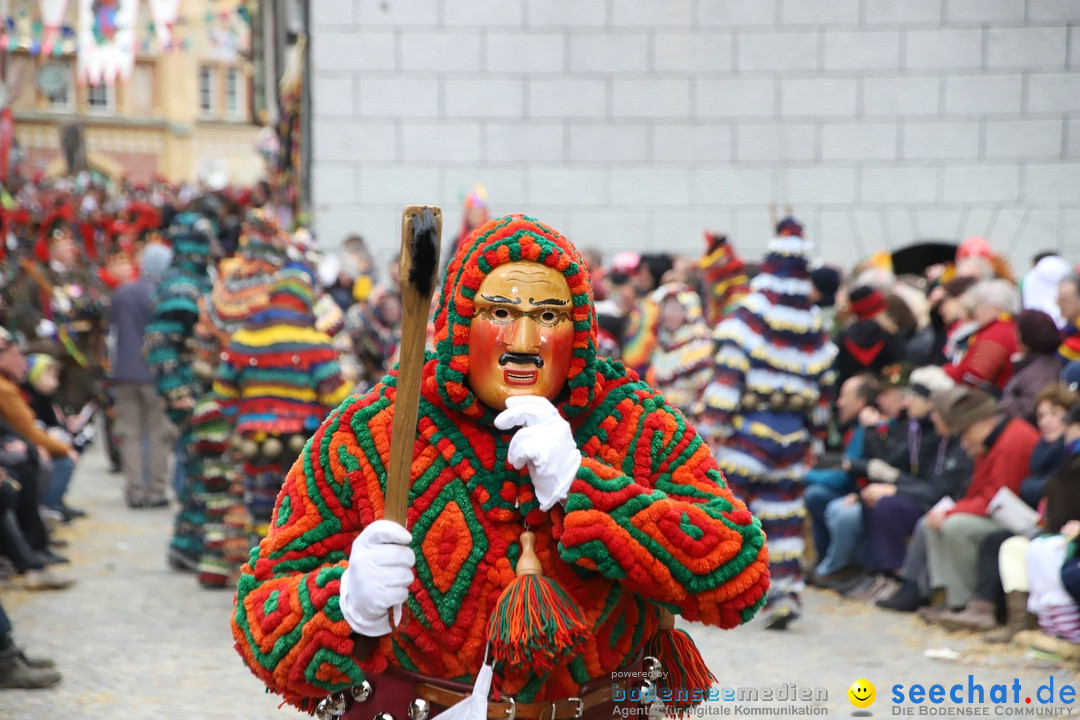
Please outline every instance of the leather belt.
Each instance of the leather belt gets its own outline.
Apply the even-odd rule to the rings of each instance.
[[[371,720],[380,716],[385,720],[387,715],[394,720],[408,720],[412,716],[406,711],[411,701],[423,701],[431,706],[430,718],[438,720],[438,714],[471,696],[472,685],[432,678],[391,666],[386,672],[370,678],[369,693],[365,693],[363,699],[341,698],[347,710],[341,720]],[[644,680],[643,655],[639,654],[636,658],[618,671],[585,684],[574,697],[525,703],[518,703],[508,695],[500,702],[488,701],[486,717],[491,720],[589,720],[590,716],[606,720],[614,703],[613,685],[625,689],[634,683]]]
[[[588,711],[612,701],[612,684],[608,683],[604,686],[581,696],[544,702],[516,703],[511,698],[509,702],[488,702],[487,719],[492,720],[512,720],[516,718],[530,720],[575,720],[582,717]],[[467,698],[469,694],[438,687],[427,683],[422,683],[416,686],[416,692],[419,697],[435,705],[448,708]]]

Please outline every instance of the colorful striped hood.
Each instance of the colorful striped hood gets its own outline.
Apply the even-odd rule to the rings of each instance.
[[[589,406],[596,392],[596,323],[591,282],[587,266],[574,246],[560,233],[530,217],[519,215],[508,215],[490,221],[476,229],[458,249],[447,270],[434,321],[436,359],[430,360],[425,371],[424,395],[430,399],[475,419],[493,420],[495,412],[480,403],[468,385],[469,330],[474,311],[474,299],[483,281],[494,268],[510,262],[532,261],[557,269],[565,278],[572,293],[575,336],[573,355],[566,386],[556,402],[564,417],[573,417]]]

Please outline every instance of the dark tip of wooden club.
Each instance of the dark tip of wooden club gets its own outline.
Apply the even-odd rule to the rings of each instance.
[[[425,207],[420,215],[413,215],[411,249],[412,261],[408,281],[422,297],[430,297],[433,291],[438,267],[438,258],[440,241],[438,220],[430,208]]]

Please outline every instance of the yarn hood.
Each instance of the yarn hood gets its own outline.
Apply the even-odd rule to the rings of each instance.
[[[474,299],[485,278],[496,268],[504,264],[521,261],[537,262],[559,271],[569,284],[573,305],[571,314],[574,325],[573,357],[564,389],[554,402],[564,417],[572,417],[584,411],[590,404],[596,392],[597,378],[597,333],[592,286],[587,266],[574,246],[560,233],[532,218],[522,215],[509,215],[491,220],[477,228],[458,248],[445,273],[434,321],[435,358],[430,358],[425,369],[424,396],[474,419],[494,420],[495,412],[478,401],[468,383],[470,326],[475,310]]]

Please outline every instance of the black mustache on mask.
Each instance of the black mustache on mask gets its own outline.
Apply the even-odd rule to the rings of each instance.
[[[503,366],[509,363],[522,364],[533,364],[538,368],[544,367],[544,361],[539,355],[520,353],[502,353],[498,359],[498,365]]]

